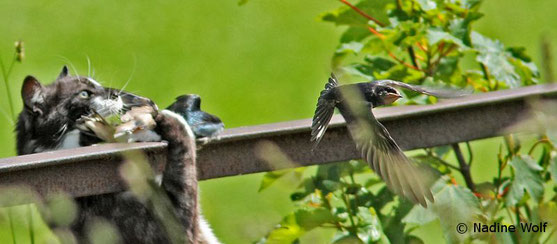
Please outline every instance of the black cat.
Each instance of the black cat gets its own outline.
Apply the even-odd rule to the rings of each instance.
[[[79,209],[78,217],[71,227],[76,239],[81,243],[87,243],[87,226],[89,221],[100,218],[108,221],[116,227],[123,243],[168,243],[177,241],[181,243],[219,243],[207,224],[199,213],[195,140],[186,131],[191,130],[180,116],[170,111],[165,110],[153,116],[156,123],[155,133],[168,142],[168,152],[166,166],[159,186],[153,182],[149,182],[167,197],[172,205],[170,211],[177,219],[180,227],[169,230],[149,207],[152,203],[143,203],[130,193],[126,192],[76,198]],[[149,99],[115,89],[103,87],[92,78],[68,75],[68,71],[65,66],[54,83],[44,86],[32,76],[25,77],[21,94],[25,106],[19,116],[16,128],[17,136],[17,151],[20,155],[46,151],[92,145],[101,141],[97,136],[89,131],[80,129],[79,119],[94,112],[104,116],[123,113],[135,106],[151,106],[157,111],[156,105]]]

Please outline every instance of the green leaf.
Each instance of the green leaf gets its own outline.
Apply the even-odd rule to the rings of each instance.
[[[323,13],[320,17],[321,20],[335,23],[337,25],[357,25],[364,26],[368,24],[368,19],[364,17],[358,13],[347,6],[342,6],[335,10]],[[368,15],[373,17],[386,25],[389,21],[385,7],[390,3],[390,1],[380,0],[375,1],[361,1],[354,6],[356,7]]]
[[[531,57],[526,54],[526,48],[522,47],[510,47],[505,50],[509,52],[510,52],[512,56],[516,58],[526,62],[530,62],[532,61]]]
[[[239,0],[238,3],[239,6],[241,6],[247,3],[249,0]]]
[[[513,206],[519,203],[522,199],[524,195],[524,191],[527,191],[532,198],[538,201],[543,197],[544,188],[543,185],[543,181],[540,172],[544,169],[537,164],[534,159],[529,156],[515,156],[509,163],[514,170],[514,178],[511,184],[510,189],[506,197],[506,206]]]
[[[421,9],[425,11],[429,11],[437,8],[437,5],[435,1],[431,0],[417,0],[416,2],[420,5]]]
[[[467,46],[471,46],[472,45],[471,38],[471,28],[470,24],[474,21],[480,19],[483,15],[484,14],[473,12],[466,15],[467,16],[463,19],[455,19],[450,21],[449,28],[450,33],[457,38],[461,40],[463,44]]]
[[[275,229],[270,232],[266,238],[266,243],[292,243],[309,231],[325,223],[334,221],[334,217],[327,209],[321,208],[317,208],[315,209],[300,209],[288,215],[282,220],[280,224],[275,227]]]
[[[361,43],[356,41],[351,41],[353,42],[343,43],[341,44],[339,48],[337,48],[336,53],[339,54],[347,54],[351,53],[354,54],[358,54],[363,48],[364,46],[365,45]]]
[[[279,179],[288,174],[293,172],[295,173],[297,178],[301,179],[303,172],[304,168],[295,168],[291,169],[286,169],[268,172],[264,174],[258,192],[260,192],[266,189],[267,188]]]
[[[412,69],[409,68],[401,64],[397,64],[388,70],[380,73],[376,72],[374,74],[374,78],[377,79],[383,79],[402,80],[406,82],[407,83],[417,83],[420,79],[424,77],[424,73],[423,72]]]
[[[447,182],[447,178],[443,177],[433,185],[432,190],[434,193],[435,202],[429,208],[424,210],[421,206],[417,205],[412,209],[408,216],[403,219],[403,222],[421,224],[429,222],[433,220],[432,215],[432,211],[440,221],[443,229],[445,238],[448,243],[460,243],[470,238],[470,231],[466,234],[460,234],[455,231],[456,226],[460,223],[464,223],[471,227],[473,223],[480,222],[479,218],[482,214],[479,201],[469,189],[459,185],[454,185]],[[416,209],[421,207],[422,210]]]
[[[466,46],[465,45],[462,41],[462,40],[456,37],[451,34],[440,29],[434,28],[430,28],[427,30],[427,34],[426,36],[430,45],[434,45],[440,42],[441,41],[443,41],[456,44],[462,47]]]
[[[420,225],[424,225],[438,219],[438,218],[437,214],[433,211],[433,208],[425,208],[416,206],[411,209],[411,210],[402,220],[404,223]]]
[[[437,158],[431,155],[421,154],[411,157],[414,159],[418,162],[423,163],[421,164],[426,164],[437,170],[442,174],[449,174],[452,170],[444,164]]]
[[[376,56],[366,56],[364,60],[369,65],[370,69],[377,71],[384,71],[388,70],[394,66],[396,65],[396,63],[388,59],[382,57]]]
[[[514,65],[516,72],[521,78],[523,84],[525,85],[529,85],[538,83],[538,79],[540,75],[537,66],[532,62],[526,62],[522,60],[518,59],[512,59],[511,58],[510,63]]]
[[[332,241],[333,244],[364,244],[364,243],[359,237],[352,234],[348,232],[338,232],[335,236]]]
[[[549,169],[551,176],[554,182],[557,183],[557,156],[553,156],[551,159]]]
[[[351,26],[343,33],[340,39],[341,44],[342,43],[346,43],[354,41],[361,41],[372,34],[370,32],[366,27],[358,26]]]
[[[352,75],[362,77],[368,80],[373,80],[377,79],[375,75],[383,71],[387,71],[397,64],[392,61],[383,57],[375,56],[366,56],[364,60],[367,63],[363,64],[358,63],[342,68],[347,72]]]
[[[506,52],[503,44],[497,40],[492,40],[476,32],[471,32],[473,47],[478,51],[477,61],[485,65],[489,71],[495,78],[497,80],[505,82],[510,88],[515,88],[521,85],[520,76],[516,73],[515,68],[509,60],[512,56],[507,52]]]
[[[451,151],[451,146],[447,145],[443,146],[441,146],[433,148],[433,152],[439,157],[442,158],[446,155]]]
[[[471,9],[478,6],[482,1],[483,0],[461,0],[461,6],[468,9]]]
[[[275,229],[270,232],[266,238],[266,244],[277,244],[292,243],[297,239],[304,234],[303,228],[296,223],[296,219],[294,214],[286,216],[283,220]]]
[[[374,208],[358,207],[358,211],[357,215],[361,222],[358,224],[362,225],[358,228],[358,237],[366,243],[374,243],[383,239],[386,240],[386,237],[382,230],[381,223]]]
[[[335,181],[339,181],[341,176],[341,173],[339,164],[334,163],[336,164],[331,164],[319,165],[318,167],[316,176],[320,179],[324,180],[325,179]]]
[[[296,219],[300,226],[306,231],[308,231],[321,225],[325,223],[332,222],[335,218],[330,211],[324,208],[317,208],[310,210],[300,210],[296,211]]]
[[[341,185],[340,183],[335,181],[329,180],[324,180],[323,179],[322,184],[329,192],[333,192],[339,189]]]

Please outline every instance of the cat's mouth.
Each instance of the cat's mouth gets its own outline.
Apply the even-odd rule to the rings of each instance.
[[[109,92],[113,95],[109,98],[99,96],[95,98],[91,101],[91,106],[100,116],[107,117],[113,115],[121,115],[128,111],[133,107],[150,106],[157,110],[158,109],[154,102],[147,98],[123,91],[113,89]]]
[[[125,105],[124,102],[120,96],[115,97],[117,98],[111,99],[106,99],[102,97],[97,97],[91,100],[91,104],[93,109],[100,115],[103,117],[107,117],[112,115],[121,114],[124,112]]]

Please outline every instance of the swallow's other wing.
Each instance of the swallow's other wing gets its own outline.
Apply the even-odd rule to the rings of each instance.
[[[312,127],[311,136],[311,141],[314,141],[313,149],[318,145],[326,131],[328,127],[330,121],[334,113],[335,106],[336,102],[334,100],[330,100],[322,98],[319,98],[317,106],[313,119],[311,129]]]
[[[334,97],[330,93],[334,88],[338,86],[338,82],[334,74],[331,74],[331,77],[329,78],[324,90],[320,94],[317,105],[312,122],[311,130],[311,141],[314,141],[313,149],[318,145],[326,131],[328,127],[330,121],[334,113],[336,102]],[[326,98],[331,97],[333,98]]]
[[[373,115],[370,104],[364,105],[359,102],[357,106],[368,106],[365,110],[362,108],[356,110],[369,112],[363,112],[350,117],[354,118],[347,122],[347,126],[356,145],[362,156],[370,165],[375,172],[385,181],[387,185],[393,192],[425,207],[428,205],[426,199],[433,203],[434,199],[429,187],[431,180],[431,175],[424,169],[418,166],[408,158],[405,155],[386,129]]]
[[[382,85],[394,87],[398,87],[414,91],[420,93],[441,98],[456,98],[465,96],[470,94],[470,92],[465,90],[450,89],[425,87],[418,85],[411,85],[403,82],[391,80],[380,80],[373,82],[380,85]]]

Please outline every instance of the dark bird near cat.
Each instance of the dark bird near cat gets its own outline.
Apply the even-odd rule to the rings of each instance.
[[[339,85],[335,76],[332,73],[324,89],[320,94],[312,124],[311,141],[314,141],[314,149],[323,137],[336,107],[344,118],[347,124],[348,129],[358,149],[374,171],[382,178],[393,192],[427,208],[427,200],[433,203],[434,199],[429,187],[431,177],[427,171],[407,158],[400,148],[383,125],[373,116],[372,109],[378,106],[391,104],[403,96],[393,87],[405,88],[423,94],[444,98],[452,98],[464,96],[462,92],[450,90],[435,90],[391,80],[380,80],[376,81],[343,85]]]
[[[216,137],[219,133],[223,131],[224,125],[220,118],[216,116],[203,111],[200,109],[201,100],[200,96],[193,94],[188,94],[177,97],[175,102],[166,108],[166,109],[174,112],[182,116],[191,127],[196,138],[211,138]]]

